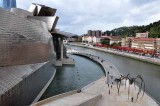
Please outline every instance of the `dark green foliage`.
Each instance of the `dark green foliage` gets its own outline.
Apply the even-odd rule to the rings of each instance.
[[[108,40],[103,40],[102,39],[101,44],[107,45],[110,45],[110,41]]]
[[[118,36],[125,36],[123,37],[129,36],[133,36],[133,37],[137,34],[135,33],[140,33],[147,32],[148,30],[149,34],[149,37],[152,38],[158,38],[156,37],[160,38],[160,21],[156,21],[158,22],[150,23],[149,25],[137,26],[133,26],[127,27],[123,26],[125,27],[116,28],[110,31],[108,31],[108,30],[103,33],[107,35],[111,36],[109,35]]]

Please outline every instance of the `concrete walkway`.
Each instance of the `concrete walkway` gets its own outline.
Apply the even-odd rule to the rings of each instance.
[[[136,101],[135,99],[134,102],[131,102],[131,97],[137,98],[136,97],[136,93],[138,89],[137,87],[136,90],[134,86],[130,86],[130,91],[129,100],[128,97],[128,85],[126,89],[124,85],[121,85],[121,87],[119,95],[118,96],[117,87],[115,84],[109,87],[108,86],[105,82],[106,82],[106,78],[105,76],[87,86],[82,89],[81,93],[75,93],[65,97],[63,97],[59,99],[47,102],[48,101],[44,101],[44,105],[42,102],[41,105],[42,106],[158,106],[158,104],[152,99],[147,95],[146,94],[141,98]],[[36,104],[32,106],[41,106],[37,104]],[[110,89],[110,93],[109,95],[109,91]],[[95,98],[97,99],[92,99]],[[82,104],[84,105],[81,105]]]
[[[124,80],[122,83],[119,95],[118,94],[117,85],[114,81],[115,78],[119,78],[120,77],[120,73],[119,72],[113,64],[106,60],[101,59],[101,58],[90,54],[78,53],[73,53],[75,54],[87,57],[101,64],[102,66],[105,70],[106,76],[109,71],[109,76],[113,76],[112,80],[110,77],[107,82],[107,77],[105,77],[105,76],[99,80],[98,81],[98,82],[93,84],[93,85],[86,89],[85,90],[93,92],[101,92],[102,96],[102,99],[99,100],[95,106],[158,106],[158,104],[151,98],[146,94],[145,95],[143,98],[134,102],[131,102],[131,97],[135,98],[136,100],[139,88],[136,85],[136,90],[133,84],[132,86],[131,84],[130,89],[130,94],[128,98],[128,91],[129,83],[127,80],[126,87],[125,89]],[[108,88],[108,84],[105,83],[108,82],[110,83],[110,86]],[[101,87],[101,89],[99,88],[97,87]],[[110,90],[110,94],[109,96],[109,92]],[[143,95],[139,95],[140,97]],[[111,84],[112,85],[112,89],[111,86]],[[99,91],[94,91],[97,90]],[[112,84],[113,83],[113,86]],[[87,90],[88,89],[90,90]]]
[[[118,96],[117,88],[116,84],[112,85],[112,89],[110,85],[108,88],[108,85],[104,84],[105,80],[106,80],[105,78],[101,78],[101,83],[100,81],[96,82],[98,83],[102,86],[103,89],[101,93],[102,94],[102,98],[94,105],[97,106],[158,106],[158,104],[154,101],[147,95],[145,94],[141,100],[141,98],[136,101],[136,99],[135,101],[137,95],[138,89],[139,88],[134,89],[136,88],[132,85],[131,87],[130,85],[130,91],[129,100],[128,97],[128,87],[127,85],[126,89],[124,85],[121,85],[120,92]],[[131,102],[131,97],[135,98],[134,99],[134,102]],[[97,89],[96,86],[95,88],[91,88],[93,89]],[[110,95],[109,93],[110,90]]]

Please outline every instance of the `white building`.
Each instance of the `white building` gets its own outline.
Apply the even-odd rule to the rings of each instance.
[[[148,38],[148,32],[144,33],[136,33],[136,38]]]
[[[89,43],[99,43],[101,38],[102,37],[90,36],[83,36],[82,38],[82,42]]]

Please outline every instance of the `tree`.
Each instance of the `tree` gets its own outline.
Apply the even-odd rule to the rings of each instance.
[[[110,31],[107,30],[104,32],[105,34],[110,36],[112,32],[112,35],[119,36],[125,36],[123,37],[131,35],[134,36],[137,34],[135,33],[143,33],[148,31],[149,33],[149,37],[151,38],[155,38],[160,37],[160,21],[156,21],[158,22],[150,23],[149,25],[135,26],[125,27],[127,26],[116,28]]]
[[[110,40],[106,39],[102,39],[104,40],[101,40],[101,44],[106,45],[110,45]]]

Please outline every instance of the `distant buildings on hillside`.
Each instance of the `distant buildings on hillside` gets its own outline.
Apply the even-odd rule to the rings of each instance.
[[[10,10],[11,8],[15,8],[16,6],[16,0],[0,0],[0,7],[4,8],[5,9]]]
[[[82,36],[82,42],[85,43],[96,43],[100,42],[101,37],[93,36]]]
[[[99,43],[103,40],[109,40],[109,44],[117,43],[121,42],[121,38],[123,37],[119,36],[108,36],[103,34],[101,30],[88,30],[87,34],[82,35],[82,42],[85,43],[93,43],[91,44]]]
[[[136,33],[136,38],[148,38],[148,32],[144,32],[146,33]]]
[[[148,32],[144,33],[136,33],[136,37],[130,37],[122,38],[121,46],[125,47],[129,47],[134,48],[146,50],[153,50],[157,52],[160,52],[160,39],[158,38],[148,38]]]
[[[87,34],[84,34],[82,37],[82,42],[85,43],[93,43],[91,44],[101,43],[101,41],[105,40],[109,41],[109,43],[110,45],[114,43],[121,43],[121,46],[126,47],[141,49],[146,50],[153,50],[157,52],[160,52],[160,39],[158,38],[148,38],[148,32],[142,33],[136,33],[136,36],[134,37],[124,37],[126,38],[119,36],[111,36],[103,35],[102,31],[98,30],[88,30]]]
[[[101,41],[105,40],[109,41],[109,44],[112,45],[114,43],[118,43],[116,44],[121,43],[122,36],[101,36]]]
[[[101,37],[102,35],[102,31],[100,30],[88,30],[87,34],[84,34],[82,37],[82,42],[89,43],[96,43],[100,42]]]

